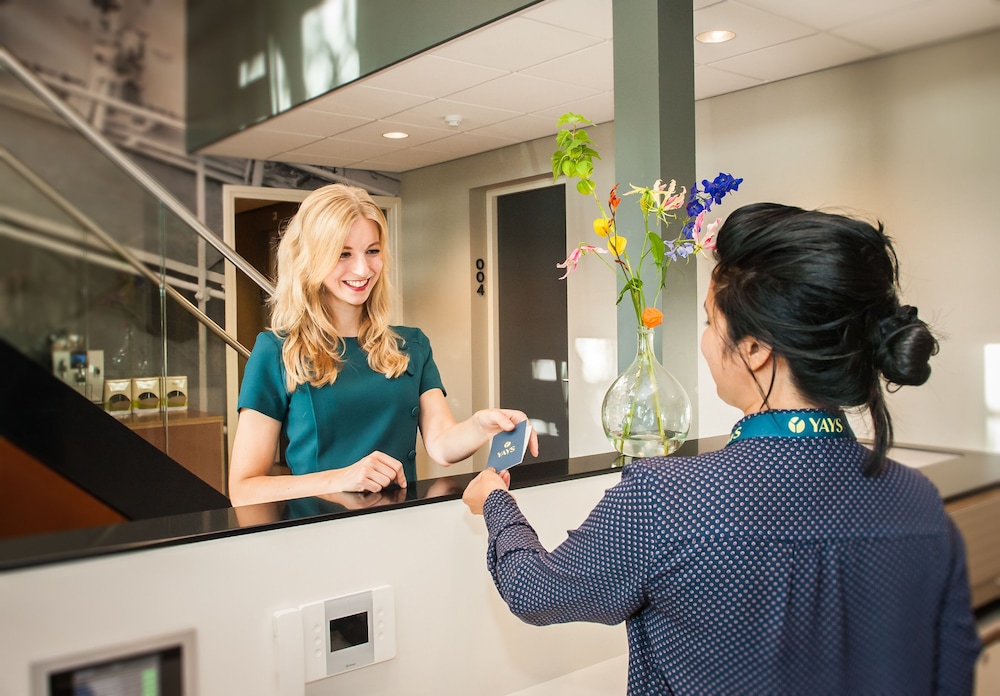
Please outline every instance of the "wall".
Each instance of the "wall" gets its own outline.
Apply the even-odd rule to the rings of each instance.
[[[889,397],[898,442],[1000,451],[1000,437],[989,435],[1000,414],[990,412],[985,403],[984,347],[1000,343],[1000,316],[993,301],[1000,242],[996,217],[989,204],[995,197],[1000,146],[1000,33],[994,33],[809,75],[699,102],[697,106],[698,172],[733,171],[746,178],[739,195],[740,202],[768,200],[808,207],[836,207],[882,221],[898,248],[904,301],[919,308],[921,317],[934,325],[942,342],[929,383],[919,388],[905,388]],[[712,395],[710,376],[702,360],[702,437],[730,430],[734,412]],[[994,393],[1000,372],[994,365]]]
[[[995,33],[817,73],[697,102],[697,170],[703,177],[727,170],[747,180],[719,211],[723,216],[738,205],[764,200],[844,211],[882,220],[899,247],[904,301],[917,306],[942,337],[942,352],[934,360],[929,384],[890,395],[898,442],[944,447],[1000,450],[1000,435],[989,436],[1000,417],[985,407],[984,346],[1000,344],[1000,315],[975,299],[983,297],[1000,248],[1000,237],[984,200],[990,200],[1000,148],[994,124],[1000,122],[1000,34]],[[403,174],[402,178],[405,321],[422,327],[433,342],[454,413],[460,418],[487,404],[488,329],[487,302],[473,293],[474,259],[486,253],[487,231],[483,220],[482,190],[526,183],[550,184],[549,161],[555,138],[544,139]],[[614,277],[597,259],[585,259],[569,282],[571,456],[607,451],[599,420],[600,399],[613,378],[596,363],[583,363],[578,346],[597,343],[614,351]],[[701,421],[694,438],[727,433],[740,414],[720,401],[703,360],[699,360],[699,392],[693,399]],[[568,186],[567,248],[594,241],[590,221],[596,212],[594,203]],[[609,123],[591,131],[604,157],[597,165],[598,190],[607,190],[613,181],[613,128]],[[698,261],[699,306],[707,289],[710,263]],[[433,477],[444,473],[431,463],[420,469]],[[855,419],[855,426],[864,434],[864,422]]]
[[[490,259],[488,224],[489,195],[515,187],[552,185],[550,158],[556,143],[551,137],[402,174],[402,290],[405,322],[422,328],[430,338],[454,414],[459,420],[488,405],[522,409],[521,404],[496,404],[489,400],[488,385],[491,373],[484,369],[489,363],[491,293],[476,295],[475,259]],[[611,451],[600,424],[599,409],[604,393],[617,373],[615,298],[615,275],[597,259],[588,257],[567,281],[570,342],[570,456]],[[592,199],[579,194],[571,181],[567,188],[567,253],[581,241],[596,242],[591,223],[598,211]],[[605,124],[590,131],[604,158],[596,164],[595,178],[599,190],[608,191],[613,183],[613,128]],[[421,475],[439,476],[445,472],[422,456],[418,461]],[[551,259],[554,279],[565,273],[555,266],[561,259]],[[487,283],[491,282],[492,268],[486,267]],[[459,467],[471,471],[468,461]]]
[[[395,587],[398,652],[395,659],[310,685],[307,695],[450,694],[506,694],[626,652],[624,626],[564,625],[537,629],[511,616],[496,592],[485,566],[486,530],[481,518],[471,516],[458,500],[400,510],[156,550],[0,574],[0,695],[28,695],[29,663],[196,628],[199,696],[263,696],[274,693],[275,671],[271,621],[275,611],[384,584]],[[517,498],[538,529],[542,542],[552,547],[564,538],[566,529],[576,527],[618,476],[610,474],[517,491]]]

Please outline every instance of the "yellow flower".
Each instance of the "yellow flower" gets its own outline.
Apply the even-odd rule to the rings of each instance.
[[[651,329],[662,324],[663,318],[662,312],[658,308],[647,307],[642,312],[642,322],[644,326]]]
[[[608,249],[617,256],[621,256],[624,252],[627,242],[626,238],[616,235],[608,237]]]
[[[603,218],[596,218],[593,223],[594,232],[599,236],[605,238],[608,236],[610,229],[610,221],[602,217]]]

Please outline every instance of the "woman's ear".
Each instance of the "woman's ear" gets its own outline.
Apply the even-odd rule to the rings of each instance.
[[[768,345],[752,337],[745,337],[738,343],[737,348],[745,364],[755,373],[768,364],[772,357],[772,348]]]

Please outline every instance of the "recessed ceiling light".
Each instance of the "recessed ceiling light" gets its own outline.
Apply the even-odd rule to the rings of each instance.
[[[695,38],[698,42],[711,44],[722,43],[731,40],[735,37],[735,33],[728,30],[712,30],[697,34]]]
[[[404,132],[400,132],[396,131],[397,132],[387,132],[382,134],[382,137],[390,139],[400,139],[407,138],[408,134]]]

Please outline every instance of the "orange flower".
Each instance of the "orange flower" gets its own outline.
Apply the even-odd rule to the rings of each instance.
[[[616,210],[618,206],[622,199],[617,195],[616,191],[618,187],[617,182],[612,188],[609,197],[609,206],[613,215]]]
[[[646,307],[642,313],[642,322],[644,326],[651,329],[661,324],[663,320],[663,314],[658,308]]]

